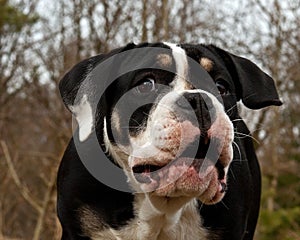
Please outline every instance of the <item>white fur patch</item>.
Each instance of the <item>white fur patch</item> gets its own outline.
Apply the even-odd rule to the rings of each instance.
[[[83,232],[94,240],[106,239],[111,240],[130,240],[134,239],[139,240],[149,239],[158,240],[206,240],[208,236],[206,230],[201,227],[201,221],[196,200],[187,201],[188,199],[182,200],[184,199],[175,200],[177,199],[153,199],[148,195],[141,194],[136,196],[134,204],[136,211],[136,216],[126,225],[118,230],[110,228],[100,230],[102,226],[98,219],[94,215],[92,211],[81,211],[81,222],[92,221],[87,224],[83,225]],[[95,226],[99,225],[98,230]]]
[[[107,120],[105,116],[104,118],[103,137],[104,138],[105,152],[110,155],[111,155],[115,162],[121,166],[124,170],[127,170],[127,171],[124,172],[127,173],[128,170],[128,163],[126,162],[129,157],[128,154],[128,149],[126,149],[126,146],[123,146],[119,144],[115,145],[110,142],[107,131]]]
[[[78,123],[79,129],[79,140],[82,142],[86,140],[89,136],[91,133],[93,129],[93,119],[92,108],[87,98],[87,95],[83,95],[83,96],[79,104],[74,106],[70,106],[70,109],[75,116]]]
[[[172,43],[167,43],[165,42],[163,43],[171,48],[174,59],[175,59],[176,67],[177,74],[173,81],[170,85],[173,86],[175,91],[177,90],[181,90],[185,89],[187,85],[187,81],[186,81],[188,74],[188,65],[187,56],[185,50],[177,45]]]

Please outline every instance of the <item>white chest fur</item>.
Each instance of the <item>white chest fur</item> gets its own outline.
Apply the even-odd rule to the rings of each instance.
[[[152,197],[142,194],[136,196],[135,203],[135,207],[136,217],[132,220],[124,227],[118,230],[110,229],[94,232],[89,231],[88,235],[94,240],[106,239],[107,240],[203,240],[207,239],[205,230],[201,226],[201,220],[197,208],[197,204],[196,200],[191,200],[187,202],[187,199],[179,198],[181,199],[164,199]]]

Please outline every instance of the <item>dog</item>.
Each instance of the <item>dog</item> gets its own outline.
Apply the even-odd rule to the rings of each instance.
[[[281,104],[273,79],[265,73],[249,60],[232,54],[213,45],[157,43],[147,43],[137,44],[131,43],[123,47],[84,60],[73,67],[60,81],[59,88],[64,103],[76,119],[78,125],[65,152],[59,169],[57,183],[58,189],[57,212],[63,229],[62,240],[104,239],[108,240],[123,239],[175,240],[218,239],[239,240],[253,239],[259,212],[261,189],[261,173],[250,133],[246,125],[239,115],[237,103],[241,100],[246,107],[252,109],[260,109],[271,105],[280,106]],[[91,167],[92,162],[102,164],[109,164],[124,174],[113,187],[108,185],[118,177],[106,167]],[[93,156],[100,148],[102,155],[91,160],[82,160]],[[117,189],[122,180],[129,190]],[[98,172],[100,176],[107,175],[108,183],[97,178]]]

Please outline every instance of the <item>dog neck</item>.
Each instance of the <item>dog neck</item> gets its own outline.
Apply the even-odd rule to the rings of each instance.
[[[188,240],[204,240],[208,239],[208,233],[205,229],[201,227],[201,220],[198,211],[198,204],[196,199],[187,198],[183,197],[173,198],[159,197],[148,194],[136,194],[134,205],[135,217],[123,227],[115,229],[116,228],[105,228],[94,211],[88,207],[80,208],[81,224],[84,235],[88,236],[94,240],[106,239],[111,240],[130,240],[134,239],[139,240],[149,239],[154,240],[179,240],[183,239]]]
[[[197,207],[197,201],[194,199],[183,197],[171,198],[154,196],[147,193],[145,194],[137,194],[135,200],[135,205],[136,219],[134,220],[136,229],[135,230],[136,239],[153,239],[157,240],[164,239],[206,239],[206,235],[205,230],[201,228],[201,219],[200,219]]]

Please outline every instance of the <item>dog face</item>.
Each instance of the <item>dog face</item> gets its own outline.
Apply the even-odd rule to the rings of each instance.
[[[232,120],[239,118],[236,105],[237,101],[242,100],[246,106],[254,109],[273,104],[280,105],[274,84],[271,78],[264,73],[248,60],[232,55],[214,46],[194,45],[177,45],[166,43],[153,44],[131,45],[113,51],[107,55],[100,55],[84,61],[75,67],[65,76],[60,85],[62,96],[67,106],[75,115],[79,125],[79,138],[83,143],[94,130],[100,144],[115,163],[124,170],[133,189],[138,192],[147,192],[152,195],[166,197],[195,197],[204,203],[210,204],[220,201],[224,195],[226,187],[226,177],[230,163],[233,157],[234,128]],[[86,90],[79,92],[79,88],[99,64],[112,56],[133,49],[140,49],[149,47],[159,49],[153,53],[136,55],[129,54],[106,71],[118,71],[123,65],[147,63],[145,67],[122,74],[107,86],[98,104],[92,104],[94,92],[90,90],[97,87],[97,82],[93,82]],[[199,68],[200,74],[195,73],[195,66]]]

